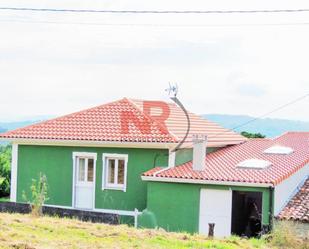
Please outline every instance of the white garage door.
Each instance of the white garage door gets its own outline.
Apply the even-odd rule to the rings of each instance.
[[[200,198],[200,206],[199,227],[199,231],[201,234],[208,235],[209,223],[215,223],[214,232],[214,237],[225,237],[231,235],[231,224],[232,202],[232,190],[219,190],[205,189],[201,189]]]

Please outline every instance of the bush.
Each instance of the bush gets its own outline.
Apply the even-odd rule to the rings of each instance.
[[[270,244],[277,247],[281,249],[309,249],[309,243],[307,239],[302,239],[297,232],[296,226],[291,222],[287,221],[279,221],[275,226],[272,232],[267,238],[269,240]]]
[[[43,205],[48,198],[47,197],[47,180],[46,176],[41,173],[40,172],[38,181],[34,179],[32,179],[32,184],[30,188],[31,192],[31,199],[29,202],[31,206],[31,214],[35,217],[37,217],[42,216],[43,212],[42,211]],[[23,195],[24,201],[28,201],[28,199],[24,191]]]
[[[11,165],[11,146],[7,146],[5,147],[0,147],[0,197],[5,197],[9,195],[10,193],[10,185]]]

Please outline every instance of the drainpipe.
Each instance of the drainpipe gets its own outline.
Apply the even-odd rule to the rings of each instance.
[[[269,188],[269,233],[273,228],[273,200],[274,188],[275,187],[271,186]]]

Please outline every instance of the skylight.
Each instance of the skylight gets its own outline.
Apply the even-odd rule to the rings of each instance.
[[[273,154],[288,155],[294,152],[294,150],[292,148],[283,146],[273,146],[269,148],[264,151],[265,154]]]
[[[245,160],[237,164],[237,167],[241,168],[256,169],[263,169],[268,167],[272,165],[272,163],[268,161],[259,159],[247,159],[249,160]]]

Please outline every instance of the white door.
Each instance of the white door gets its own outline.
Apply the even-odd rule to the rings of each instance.
[[[93,158],[80,157],[76,157],[75,164],[75,199],[74,197],[75,203],[75,208],[84,209],[93,209],[94,201],[94,187],[95,189],[94,182],[95,162]]]
[[[199,231],[201,234],[208,235],[209,227],[209,223],[215,223],[214,232],[214,237],[225,237],[231,235],[231,224],[232,202],[232,190],[219,190],[205,189],[201,189],[200,196],[200,204],[199,227]]]

